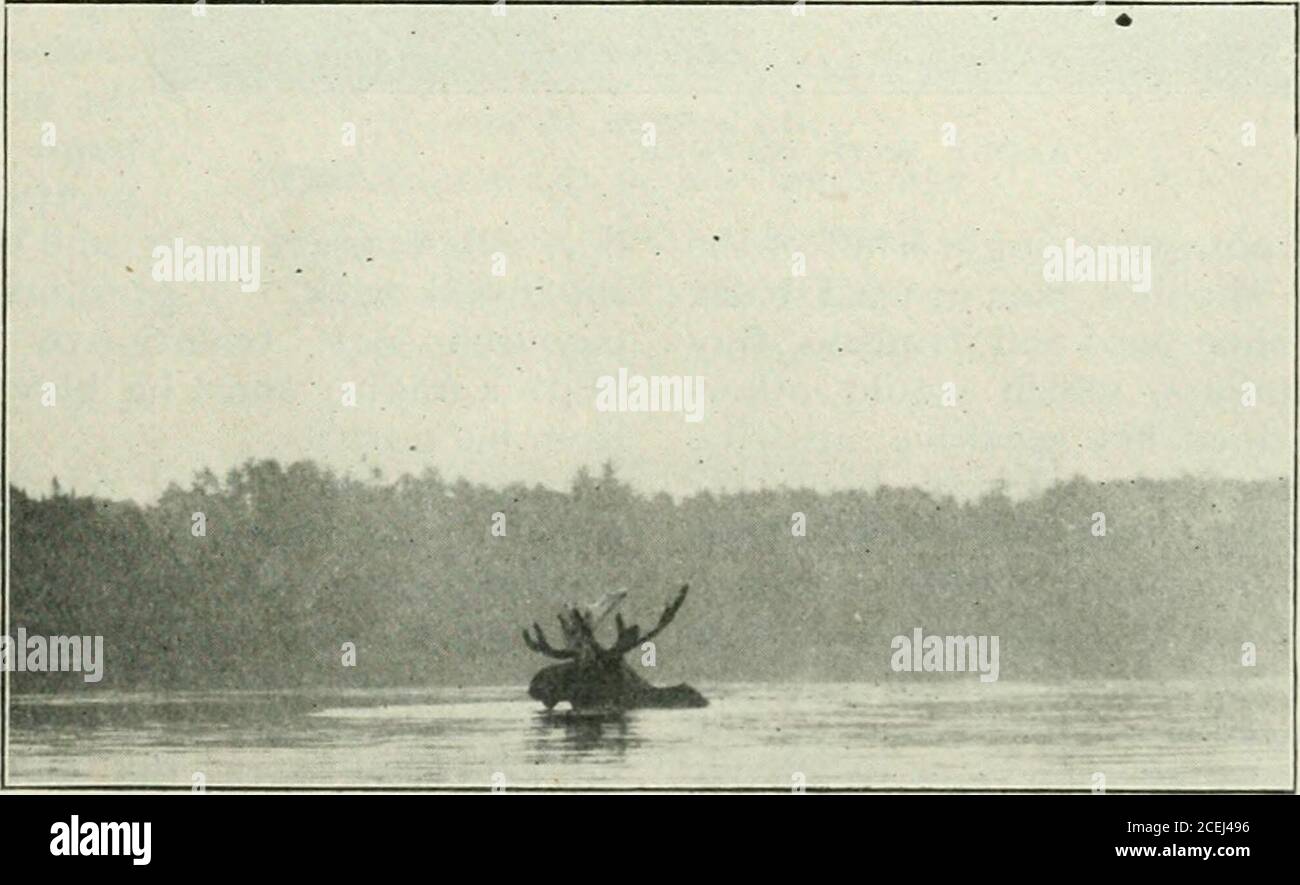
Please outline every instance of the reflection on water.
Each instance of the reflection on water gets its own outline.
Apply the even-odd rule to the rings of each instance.
[[[9,771],[13,784],[105,784],[188,787],[198,771],[210,786],[366,785],[487,787],[504,777],[507,786],[767,786],[786,789],[801,776],[811,786],[1091,788],[1094,773],[1102,772],[1109,790],[1164,788],[1284,788],[1290,781],[1289,688],[1245,678],[1232,684],[1123,682],[1052,685],[939,681],[825,685],[703,685],[710,707],[690,710],[649,710],[595,717],[542,711],[517,687],[321,692],[86,693],[64,698],[16,697],[11,709]]]
[[[546,764],[565,757],[608,756],[620,757],[631,748],[641,746],[643,742],[632,733],[632,714],[576,715],[567,711],[539,712],[533,717],[533,734],[529,744],[531,759],[540,764]]]

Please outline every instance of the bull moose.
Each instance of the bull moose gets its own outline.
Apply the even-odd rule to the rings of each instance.
[[[569,606],[557,616],[566,645],[561,648],[551,647],[539,623],[523,631],[524,641],[531,650],[565,662],[543,668],[530,680],[529,695],[543,703],[548,711],[564,700],[578,713],[621,711],[643,708],[691,708],[707,706],[708,701],[687,683],[663,688],[652,685],[623,660],[626,654],[651,640],[667,627],[685,600],[690,585],[683,585],[673,600],[667,605],[654,628],[643,633],[637,625],[626,625],[621,614],[615,616],[617,635],[612,645],[606,648],[596,639],[595,632],[601,620],[621,602],[626,593],[621,591],[608,595],[598,603],[590,607]]]

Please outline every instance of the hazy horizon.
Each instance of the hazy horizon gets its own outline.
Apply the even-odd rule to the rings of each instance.
[[[964,495],[918,483],[896,483],[885,480],[867,485],[822,488],[791,483],[738,487],[702,487],[679,494],[662,488],[647,488],[626,479],[616,458],[598,464],[577,464],[567,480],[557,484],[519,479],[496,482],[449,474],[433,464],[399,474],[367,474],[364,467],[356,471],[336,471],[311,459],[284,460],[254,457],[221,469],[204,466],[191,471],[189,475],[172,480],[156,493],[146,497],[110,496],[76,487],[56,472],[42,483],[26,485],[10,480],[8,485],[35,499],[42,499],[50,494],[53,482],[57,480],[61,494],[133,503],[143,506],[156,505],[168,488],[173,486],[189,491],[197,475],[208,470],[224,484],[228,473],[250,464],[274,461],[283,469],[304,462],[329,471],[337,478],[374,486],[393,485],[404,477],[420,479],[432,471],[447,485],[454,485],[463,480],[477,487],[501,490],[517,485],[562,493],[568,492],[580,471],[587,470],[591,476],[598,477],[605,463],[612,464],[618,482],[645,498],[666,494],[678,502],[703,494],[722,495],[807,490],[826,495],[845,492],[874,493],[885,488],[918,491],[936,498],[951,498],[960,503],[973,503],[987,496],[1001,494],[1014,502],[1022,502],[1040,496],[1054,488],[1080,481],[1099,485],[1174,482],[1190,480],[1211,483],[1224,482],[1254,484],[1276,481],[1291,483],[1291,476],[1230,477],[1211,473],[1194,474],[1189,472],[1166,476],[1117,476],[1099,479],[1079,473],[1057,478],[1036,487],[1014,486],[1007,480],[994,480],[986,487]]]

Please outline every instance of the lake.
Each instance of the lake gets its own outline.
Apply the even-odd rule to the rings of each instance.
[[[286,692],[95,693],[14,698],[10,711],[9,786],[72,785],[191,786],[200,771],[208,786],[487,786],[573,787],[762,785],[789,790],[802,777],[809,787],[993,787],[1091,789],[1099,772],[1107,789],[1287,789],[1292,778],[1289,687],[1245,678],[1230,684],[1084,681],[1057,685],[919,680],[879,684],[699,684],[712,703],[706,709],[639,711],[605,721],[547,714],[518,687]]]

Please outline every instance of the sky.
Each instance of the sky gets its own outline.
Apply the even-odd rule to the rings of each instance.
[[[797,486],[825,489],[909,485],[970,498],[1000,484],[1021,495],[1063,479],[1205,475],[1258,479],[1291,474],[1294,375],[1292,10],[1285,8],[1135,8],[1129,28],[1083,7],[808,8],[514,7],[498,18],[482,7],[207,7],[19,7],[9,8],[7,448],[11,483],[145,501],[206,466],[220,474],[249,458],[312,459],[345,475],[439,472],[493,485],[517,481],[565,487],[579,467],[613,459],[622,477],[648,493]],[[1077,243],[1151,247],[1152,291],[1138,294],[1126,283],[1046,283],[1044,248]],[[618,372],[703,378],[703,418],[596,410],[597,381]],[[258,245],[262,284],[154,281],[153,252],[178,236],[195,245]]]

